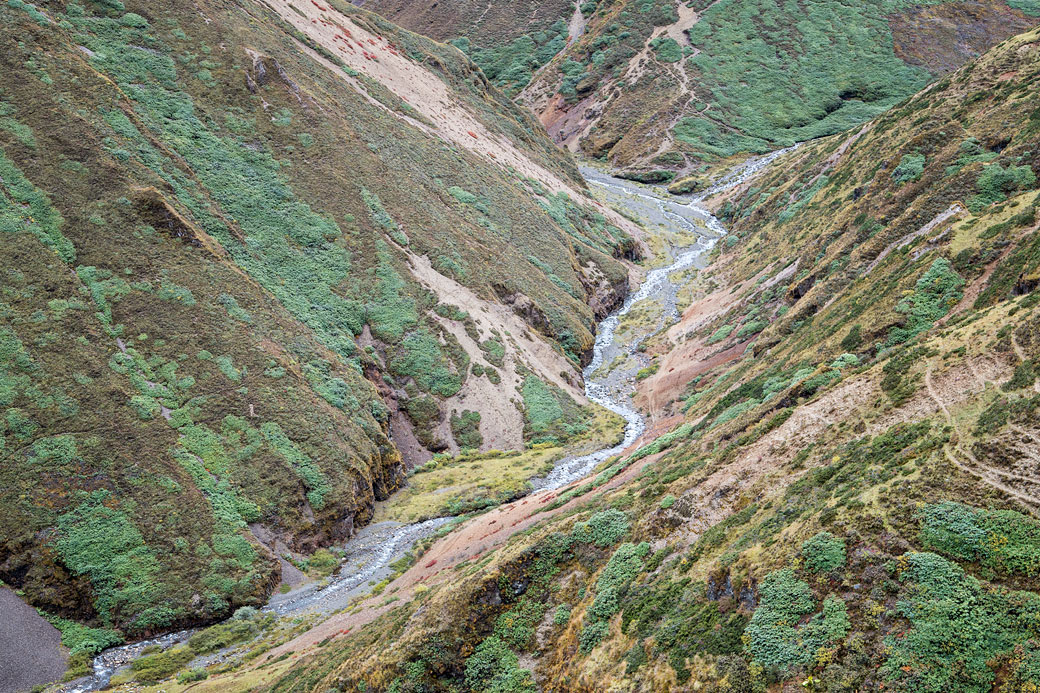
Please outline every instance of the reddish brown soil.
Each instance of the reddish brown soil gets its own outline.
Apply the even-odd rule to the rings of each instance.
[[[389,594],[398,597],[398,602],[408,601],[414,594],[416,585],[436,585],[455,576],[454,567],[466,561],[477,560],[490,550],[502,545],[513,535],[545,519],[569,510],[630,481],[647,465],[657,460],[662,455],[656,454],[637,461],[601,487],[590,493],[573,499],[559,508],[539,512],[562,493],[583,483],[588,479],[576,481],[569,486],[555,491],[542,491],[505,505],[472,519],[435,543],[411,568],[388,585],[381,595],[368,598],[355,613],[338,614],[270,652],[258,661],[258,665],[270,661],[287,652],[301,655],[325,639],[345,635],[370,622],[396,605],[380,605]],[[662,421],[628,449],[626,455],[637,449],[647,441],[667,430],[671,422]]]

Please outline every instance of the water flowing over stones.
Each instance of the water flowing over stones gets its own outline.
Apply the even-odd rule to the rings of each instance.
[[[587,454],[562,460],[544,478],[531,480],[534,490],[556,490],[586,476],[602,462],[625,451],[646,431],[646,418],[630,404],[635,387],[635,371],[650,361],[637,350],[644,340],[678,320],[677,293],[680,287],[669,276],[697,266],[726,231],[720,222],[700,203],[705,197],[740,185],[787,149],[739,165],[702,194],[692,198],[668,197],[662,190],[635,184],[587,167],[581,170],[590,185],[609,191],[613,203],[630,207],[630,211],[649,225],[657,224],[692,242],[675,248],[671,264],[648,271],[638,290],[629,295],[620,308],[599,322],[592,360],[583,371],[586,398],[623,417],[626,423],[622,443]],[[419,541],[430,536],[452,519],[444,517],[406,525],[385,522],[363,528],[345,545],[346,552],[338,573],[324,583],[316,583],[285,595],[275,594],[263,610],[285,616],[313,613],[331,614],[370,590],[370,584],[392,575],[392,565]],[[70,684],[65,690],[69,693],[85,693],[106,687],[115,672],[137,658],[146,647],[157,645],[164,650],[187,641],[196,630],[188,630],[106,650],[93,659],[94,676]],[[653,300],[662,310],[657,320],[630,341],[619,340],[618,331],[622,318],[645,300]],[[618,360],[619,366],[602,369]]]

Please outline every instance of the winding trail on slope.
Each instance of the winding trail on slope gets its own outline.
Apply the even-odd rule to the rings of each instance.
[[[949,462],[962,471],[1017,499],[1031,509],[1040,508],[1040,499],[1003,483],[1000,477],[1035,483],[1040,482],[1038,479],[998,469],[982,464],[971,451],[962,445],[961,440],[963,436],[954,418],[932,382],[933,365],[929,364],[925,372],[925,384],[928,395],[935,403],[957,435],[958,441],[956,445],[951,447],[949,443],[943,444],[943,451]],[[972,464],[963,463],[955,453],[962,455]]]

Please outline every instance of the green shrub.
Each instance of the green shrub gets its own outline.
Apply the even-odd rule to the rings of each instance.
[[[885,346],[901,344],[928,330],[952,308],[963,296],[964,279],[953,270],[948,260],[938,257],[916,283],[913,294],[898,303],[895,310],[905,316],[903,324],[891,330]]]
[[[724,0],[705,6],[697,23],[688,31],[696,55],[687,60],[688,69],[698,74],[699,90],[711,96],[713,118],[685,118],[674,130],[675,138],[702,152],[725,157],[741,151],[756,152],[849,129],[876,116],[925,86],[932,79],[925,69],[907,64],[892,52],[892,30],[885,18],[894,6],[809,3],[796,7],[765,0]],[[725,130],[714,123],[726,123]]]
[[[481,416],[478,412],[463,410],[461,414],[452,411],[450,425],[453,437],[460,448],[479,449],[483,443],[483,439],[480,429]]]
[[[768,326],[768,322],[764,320],[755,320],[743,324],[737,333],[737,339],[744,339],[760,332]]]
[[[188,642],[189,647],[193,650],[196,655],[208,654],[225,648],[237,643],[253,639],[260,631],[251,620],[233,619],[226,622],[209,627],[191,636]]]
[[[1018,190],[1030,189],[1036,183],[1036,176],[1028,165],[1010,166],[1005,170],[998,162],[985,167],[980,174],[976,184],[977,194],[967,201],[970,210],[977,213],[991,204],[1005,200],[1008,194]]]
[[[497,636],[489,636],[477,646],[472,655],[466,660],[465,671],[465,683],[468,688],[476,693],[534,693],[538,690],[532,680],[530,671],[519,667],[517,656]]]
[[[860,361],[859,357],[854,354],[846,353],[840,356],[830,364],[830,368],[840,370],[850,367],[855,367],[859,365]]]
[[[600,643],[607,633],[609,629],[608,623],[604,621],[594,621],[584,625],[579,637],[579,649],[584,654],[588,654]]]
[[[624,592],[628,585],[643,568],[644,560],[650,551],[650,544],[643,542],[639,544],[625,543],[621,544],[611,557],[597,580],[597,593],[612,588],[620,592]]]
[[[733,330],[735,326],[727,324],[720,327],[706,340],[706,344],[711,345],[722,341],[728,337]]]
[[[161,573],[159,563],[139,532],[125,513],[105,506],[111,495],[108,490],[98,490],[89,495],[82,503],[59,517],[57,523],[59,534],[56,545],[64,563],[73,574],[88,576],[96,593],[94,603],[103,621],[110,623],[120,615],[126,616],[139,613],[150,607],[160,605],[164,598],[159,580]]]
[[[926,160],[924,155],[917,152],[903,155],[899,163],[893,171],[892,175],[892,179],[900,184],[918,180],[922,175],[925,165]]]
[[[223,306],[231,317],[244,323],[249,324],[253,322],[251,317],[248,312],[243,309],[238,303],[234,296],[226,293],[221,293],[217,298],[217,302]]]
[[[599,620],[609,620],[613,615],[619,611],[620,607],[618,592],[616,587],[611,586],[597,592],[595,598],[587,613],[593,618]]]
[[[833,594],[824,600],[823,609],[802,626],[797,625],[803,617],[814,610],[814,600],[809,585],[796,578],[792,570],[784,569],[768,574],[759,585],[760,602],[745,630],[748,653],[763,667],[785,678],[793,670],[811,664],[819,649],[841,643],[851,627],[844,602]]]
[[[139,658],[130,665],[135,680],[144,683],[155,683],[166,679],[179,670],[196,656],[191,647],[180,646],[158,654],[150,655]]]
[[[660,365],[659,363],[655,363],[645,368],[639,369],[636,374],[636,380],[640,381],[650,377],[659,371]]]
[[[202,668],[194,668],[177,675],[177,682],[180,684],[185,684],[192,683],[204,680],[208,678],[208,672]]]
[[[840,344],[841,348],[849,352],[856,351],[862,344],[863,340],[861,334],[862,325],[856,324],[851,327],[851,328]]]
[[[0,129],[9,132],[18,141],[23,145],[30,148],[36,148],[36,141],[32,129],[10,116],[14,113],[14,108],[10,105],[0,100]]]
[[[629,457],[629,462],[636,461],[643,458],[657,453],[670,447],[677,442],[689,437],[693,430],[693,424],[687,423],[679,426],[674,430],[659,437],[652,442],[632,453]]]
[[[448,193],[462,204],[473,205],[477,203],[479,198],[471,193],[457,186],[448,187]]]
[[[1035,634],[1035,615],[1040,612],[1040,596],[1025,592],[988,591],[973,577],[966,575],[960,567],[933,553],[907,553],[898,560],[899,580],[903,585],[896,608],[909,624],[909,629],[889,635],[884,641],[889,655],[879,670],[885,681],[901,691],[963,691],[967,693],[987,693],[992,690],[996,675],[989,663],[997,656],[1008,654]]]
[[[682,49],[676,40],[670,37],[660,37],[650,42],[650,46],[654,51],[657,59],[662,62],[671,63],[677,62],[681,60],[683,56]]]
[[[846,558],[846,549],[844,541],[827,532],[820,532],[803,543],[801,548],[805,569],[811,573],[829,573],[844,565]]]
[[[521,390],[524,406],[525,424],[524,437],[532,442],[557,442],[585,431],[588,426],[589,412],[575,404],[569,395],[553,385],[547,384],[533,374],[525,377]]]
[[[961,560],[976,562],[1005,575],[1020,575],[1032,578],[1040,577],[1040,522],[1030,517],[1014,511],[974,509],[958,503],[948,501],[925,506],[917,513],[921,524],[919,538],[924,546]]]
[[[443,397],[450,397],[458,393],[462,386],[461,377],[451,371],[440,350],[439,342],[426,330],[422,329],[407,336],[400,344],[389,363],[389,370],[396,375],[412,378],[421,390]]]
[[[1008,3],[1009,6],[1019,10],[1026,14],[1033,16],[1040,16],[1040,1],[1036,0],[1009,0]],[[1036,680],[1040,680],[1040,676],[1036,676]]]
[[[315,573],[322,577],[331,575],[340,564],[340,560],[331,552],[327,549],[322,548],[314,552],[306,561],[306,569]]]
[[[535,71],[547,63],[567,46],[568,26],[561,18],[545,29],[520,36],[508,42],[493,42],[485,46],[476,46],[466,37],[454,39],[449,42],[470,57],[482,70],[489,80],[512,97],[529,83]]]
[[[45,618],[60,631],[62,645],[67,648],[72,656],[82,655],[93,656],[110,647],[123,644],[124,639],[117,631],[99,628],[91,628],[80,623],[41,612],[41,615]]]
[[[61,231],[64,220],[44,193],[33,185],[13,162],[0,151],[0,186],[16,204],[7,204],[0,208],[0,231],[18,231],[27,230],[41,242],[55,252],[62,261],[71,264],[76,260],[76,250],[72,243]]]
[[[602,548],[612,545],[628,532],[630,525],[628,517],[621,510],[610,509],[594,513],[586,522],[575,523],[571,536],[577,541],[589,543]]]

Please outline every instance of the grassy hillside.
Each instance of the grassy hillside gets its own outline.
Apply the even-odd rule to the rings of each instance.
[[[266,690],[495,691],[571,690],[830,691],[1028,691],[1040,686],[1040,563],[1040,480],[1036,472],[1040,423],[1037,176],[1040,116],[1034,96],[1040,77],[1040,29],[1013,38],[851,134],[821,139],[775,161],[760,177],[716,201],[734,231],[689,290],[693,300],[679,323],[647,344],[660,369],[640,384],[640,398],[667,433],[614,461],[586,484],[512,504],[459,530],[473,545],[509,526],[513,535],[461,562],[448,561],[451,537],[433,546],[364,627],[364,607],[270,653],[268,662],[297,660]]]
[[[617,258],[634,253],[629,223],[595,207],[570,160],[558,152],[531,117],[494,89],[458,51],[402,31],[348,4],[301,6],[244,2],[12,2],[0,6],[3,82],[0,92],[0,326],[2,433],[0,440],[0,577],[50,616],[85,622],[98,629],[85,633],[60,620],[81,654],[119,639],[227,615],[236,605],[261,603],[279,579],[279,552],[303,554],[349,535],[372,516],[373,503],[400,486],[405,442],[419,460],[433,450],[489,445],[501,432],[492,418],[474,432],[480,411],[515,411],[514,447],[523,447],[524,379],[573,408],[579,363],[591,345],[593,324],[627,289],[627,272]],[[466,426],[453,426],[452,413],[464,407]]]
[[[693,175],[683,188],[692,189],[714,161],[744,152],[762,152],[849,129],[868,120],[1007,37],[1036,25],[1040,10],[1033,1],[915,3],[892,0],[861,3],[807,1],[780,3],[751,0],[592,0],[565,7],[546,2],[536,13],[525,3],[430,3],[407,0],[370,0],[366,5],[414,30],[455,43],[474,59],[493,82],[514,91],[524,89],[519,98],[536,112],[557,141],[592,158],[602,158],[642,180],[661,182]]]
[[[587,156],[606,157],[617,167],[635,167],[664,181],[668,171],[696,171],[716,158],[743,152],[759,152],[842,131],[870,119],[1001,39],[1036,24],[1035,7],[1020,3],[998,4],[952,3],[942,17],[921,17],[922,9],[907,3],[759,3],[752,0],[725,0],[713,3],[617,2],[601,0],[590,14],[588,32],[549,67],[524,94],[558,138],[577,144]]]
[[[483,4],[466,2],[422,3],[412,0],[365,0],[364,7],[416,32],[440,41],[449,41],[473,59],[491,81],[509,95],[514,95],[528,84],[536,71],[564,49],[577,26],[572,23],[576,7],[573,0],[523,0]]]

